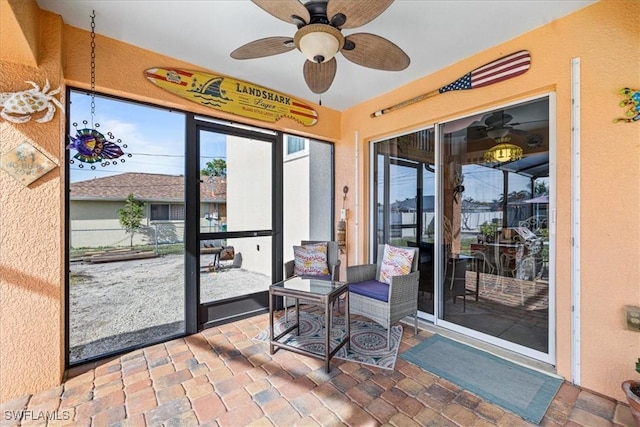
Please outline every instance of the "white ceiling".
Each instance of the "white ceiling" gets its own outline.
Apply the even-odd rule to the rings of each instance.
[[[40,7],[61,15],[66,24],[90,31],[91,13],[95,11],[95,29],[97,33],[168,56],[192,63],[200,67],[254,83],[317,103],[319,97],[307,88],[302,75],[304,56],[296,50],[270,57],[247,60],[235,60],[230,57],[230,52],[249,41],[272,36],[293,36],[297,28],[270,15],[248,0],[36,0]],[[389,8],[373,21],[361,27],[342,31],[346,35],[362,32],[369,32],[388,39],[403,49],[412,60],[408,69],[397,72],[373,70],[354,64],[338,54],[338,67],[335,79],[329,90],[321,95],[322,105],[338,110],[343,110],[365,100],[387,92],[458,61],[592,4],[597,0],[396,0]],[[154,64],[163,68],[172,64]]]

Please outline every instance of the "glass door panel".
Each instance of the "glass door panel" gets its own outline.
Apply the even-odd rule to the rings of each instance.
[[[294,259],[293,245],[300,245],[302,240],[320,241],[329,241],[333,239],[333,190],[334,186],[333,173],[333,145],[328,143],[290,135],[285,135],[285,142],[283,148],[283,253],[285,262]]]
[[[545,98],[489,112],[445,124],[443,130],[441,157],[441,226],[439,306],[438,317],[443,325],[451,324],[484,336],[488,340],[543,360],[549,353],[549,304],[550,284],[544,255],[549,242],[546,216],[549,191],[549,99]]]
[[[69,150],[68,185],[68,250],[69,256],[68,311],[68,364],[73,365],[185,334],[185,250],[184,241],[185,219],[185,169],[184,114],[101,96],[95,96],[95,119],[90,123],[91,98],[81,91],[69,90],[69,120],[71,135],[87,134],[92,128],[94,137],[104,136],[104,151],[91,153],[95,139],[85,139],[86,146],[77,145]],[[111,155],[120,154],[115,145],[124,153],[109,160],[95,161],[109,148]]]
[[[426,129],[398,137],[378,142],[374,145],[375,153],[375,218],[377,243],[386,243],[403,246],[419,247],[420,284],[418,305],[421,312],[433,315],[434,299],[434,262],[435,258],[434,245],[435,184],[434,133],[433,129]]]
[[[409,242],[414,243],[417,241],[417,220],[418,216],[417,205],[418,198],[417,191],[418,182],[417,177],[418,171],[417,164],[395,159],[391,159],[389,166],[389,212],[388,212],[390,236],[389,243],[399,246],[407,246]]]
[[[422,163],[422,184],[421,188],[422,198],[422,204],[420,222],[421,234],[418,245],[420,258],[419,263],[420,274],[418,307],[419,311],[432,315],[434,314],[434,295],[435,261],[436,257],[435,244],[435,166],[431,163]]]
[[[198,134],[200,153],[199,254],[199,273],[200,295],[199,300],[201,305],[213,305],[210,310],[217,319],[227,316],[226,309],[213,307],[218,303],[245,298],[250,295],[266,292],[272,283],[273,255],[272,222],[272,163],[273,141],[245,136],[240,132],[234,134],[233,129],[225,132],[201,128]],[[215,310],[226,313],[223,317],[215,314]],[[204,322],[211,321],[211,315]]]

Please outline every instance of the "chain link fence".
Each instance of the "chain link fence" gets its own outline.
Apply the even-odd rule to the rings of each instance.
[[[85,251],[116,248],[122,248],[131,247],[138,248],[143,247],[150,250],[154,250],[157,253],[167,253],[169,247],[178,248],[184,248],[184,235],[185,233],[184,224],[178,223],[157,223],[150,226],[141,227],[132,234],[127,232],[122,228],[103,228],[81,229],[72,229],[70,235],[70,247],[72,254]]]

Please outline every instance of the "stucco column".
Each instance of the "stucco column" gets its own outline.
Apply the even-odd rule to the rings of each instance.
[[[60,384],[64,371],[64,182],[64,133],[65,113],[56,107],[54,118],[46,123],[35,122],[46,113],[37,111],[27,123],[13,123],[0,118],[0,155],[25,142],[36,148],[56,164],[55,168],[26,187],[4,171],[0,172],[0,401],[40,391]],[[48,79],[52,91],[63,84],[61,63],[62,22],[59,16],[39,10],[34,1],[1,1],[2,23],[11,22],[14,30],[10,35],[3,33],[0,68],[0,92],[16,92],[32,88],[25,80],[36,82],[42,89]],[[32,46],[33,54],[13,55],[10,48],[25,49]],[[61,94],[53,95],[64,104],[64,86]],[[28,58],[35,58],[37,65],[30,64]],[[8,38],[16,38],[7,46]]]

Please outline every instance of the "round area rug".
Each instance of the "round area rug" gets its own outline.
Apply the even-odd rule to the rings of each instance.
[[[351,346],[353,350],[359,353],[367,355],[378,356],[383,352],[388,351],[389,346],[387,340],[387,332],[384,330],[373,330],[370,328],[359,329],[361,328],[351,331]],[[397,338],[392,333],[391,338],[391,349],[397,344]]]

